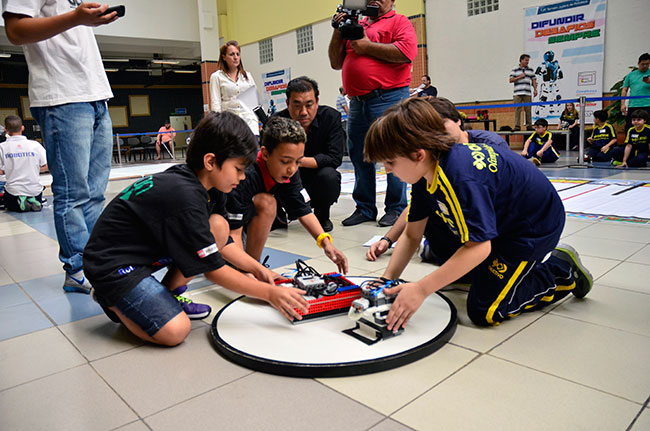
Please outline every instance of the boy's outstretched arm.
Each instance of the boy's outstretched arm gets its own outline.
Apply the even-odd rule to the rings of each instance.
[[[388,266],[384,272],[383,277],[389,279],[395,279],[399,277],[416,251],[421,241],[428,219],[428,218],[414,222],[408,222],[404,231],[401,235],[389,262]]]
[[[288,320],[293,321],[294,319],[301,320],[301,315],[294,308],[300,309],[303,313],[307,313],[308,309],[308,302],[302,297],[306,292],[300,289],[277,286],[262,282],[251,278],[228,266],[222,266],[221,268],[209,272],[205,274],[207,279],[232,291],[251,297],[264,300],[270,304],[284,315]]]
[[[389,312],[386,322],[389,330],[398,329],[405,326],[408,321],[419,308],[424,300],[430,295],[443,287],[452,283],[470,271],[487,258],[491,251],[491,241],[483,242],[468,242],[458,249],[454,255],[437,270],[415,283],[402,284],[390,289],[385,289],[386,294],[393,295],[399,293]]]
[[[274,280],[282,277],[281,275],[276,273],[262,265],[261,263],[253,258],[242,249],[239,245],[233,242],[221,248],[220,251],[224,259],[234,265],[242,271],[252,274],[259,280],[267,283],[274,284]]]
[[[49,17],[31,17],[7,12],[3,15],[5,22],[5,31],[10,42],[15,45],[29,44],[43,41],[79,25],[92,26],[97,26],[111,23],[117,19],[117,12],[113,12],[109,14],[102,16],[101,15],[109,6],[98,3],[90,3],[84,2],[75,9],[67,13]]]
[[[404,209],[399,218],[391,228],[384,236],[394,243],[402,235],[407,223],[406,221],[408,209]],[[389,242],[385,240],[381,239],[370,246],[366,254],[367,260],[374,261],[389,249]]]
[[[348,264],[346,256],[339,250],[335,247],[333,245],[329,238],[321,239],[320,245],[326,256],[336,264],[340,273],[347,274],[348,268]],[[316,241],[323,233],[329,237],[323,230],[317,218],[312,212],[299,218],[300,222],[303,226],[312,236]]]

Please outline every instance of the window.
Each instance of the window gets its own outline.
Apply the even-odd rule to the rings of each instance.
[[[489,12],[497,11],[499,6],[498,5],[499,0],[467,0],[467,15],[472,16]]]
[[[273,48],[272,39],[270,38],[259,42],[259,50],[260,64],[263,64],[273,62]]]
[[[297,29],[296,32],[297,50],[297,54],[301,54],[312,51],[314,50],[313,39],[312,26],[308,25]]]

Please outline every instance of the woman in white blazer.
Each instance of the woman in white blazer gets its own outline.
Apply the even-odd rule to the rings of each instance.
[[[256,87],[254,80],[251,74],[246,72],[241,61],[240,52],[240,48],[237,41],[229,41],[220,48],[220,57],[218,63],[218,70],[211,75],[209,87],[210,88],[211,110],[216,112],[227,111],[236,114],[246,122],[254,134],[259,137],[259,124],[257,116],[252,110],[255,107],[249,107],[240,102],[238,96],[247,90],[252,87]]]

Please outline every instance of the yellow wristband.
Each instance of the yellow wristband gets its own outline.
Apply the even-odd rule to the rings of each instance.
[[[327,233],[324,232],[320,234],[316,239],[317,246],[320,248],[323,248],[322,243],[325,238],[329,238],[330,242],[333,243],[333,241],[331,235]]]

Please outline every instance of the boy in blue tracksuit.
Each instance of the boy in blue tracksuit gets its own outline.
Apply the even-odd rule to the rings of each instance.
[[[612,125],[607,122],[608,114],[606,110],[599,110],[594,112],[594,127],[591,135],[587,140],[590,146],[585,155],[585,161],[589,162],[593,161],[600,162],[609,162],[612,158],[610,151],[617,141],[617,135]]]
[[[636,110],[631,115],[631,121],[633,125],[627,132],[624,146],[615,147],[612,151],[612,164],[616,166],[627,167],[646,167],[648,162],[650,151],[650,128],[647,124],[650,118],[648,112],[644,110]]]
[[[406,230],[398,243],[383,277],[390,279],[398,278],[416,250],[429,217],[439,217],[463,244],[441,267],[417,282],[402,284],[385,292],[398,295],[387,318],[389,331],[405,325],[427,296],[469,273],[472,280],[467,302],[468,315],[476,325],[496,325],[523,312],[542,308],[572,293],[577,297],[583,297],[590,291],[593,281],[574,248],[558,244],[565,220],[564,207],[554,188],[544,175],[515,153],[499,147],[473,143],[457,144],[445,133],[443,124],[435,110],[425,101],[409,99],[388,110],[369,130],[364,148],[366,160],[383,161],[387,169],[413,186]]]
[[[537,119],[534,124],[535,132],[526,140],[522,154],[526,159],[530,159],[536,166],[540,166],[543,163],[553,163],[559,159],[559,155],[552,145],[553,141],[551,132],[547,130],[548,126],[547,120],[543,119]]]

